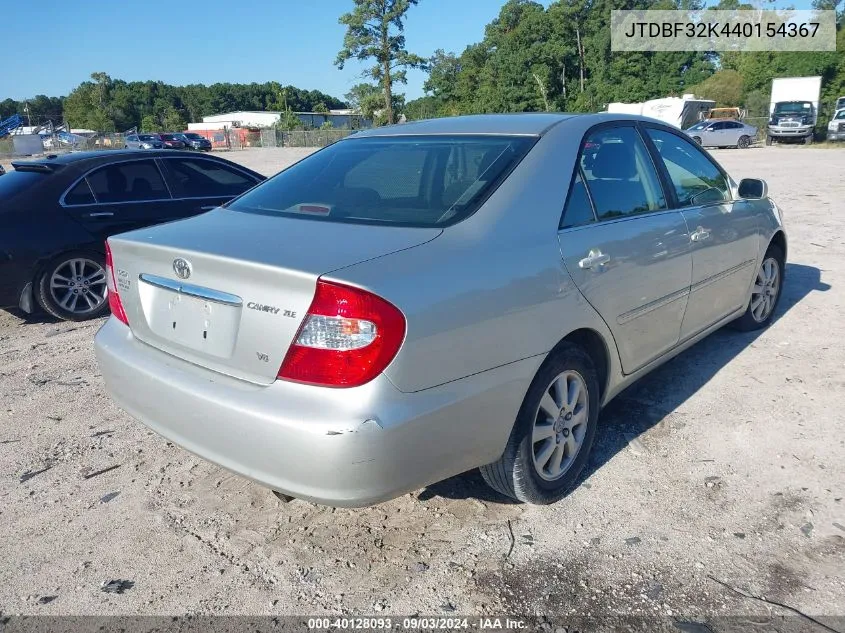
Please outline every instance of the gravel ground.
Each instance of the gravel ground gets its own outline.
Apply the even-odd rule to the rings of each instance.
[[[845,615],[845,362],[843,306],[845,299],[845,151],[779,147],[713,152],[735,178],[754,175],[768,179],[772,196],[784,210],[791,241],[786,283],[777,321],[763,333],[718,332],[623,393],[602,415],[594,456],[581,485],[568,499],[546,508],[515,505],[489,491],[474,472],[368,509],[332,509],[301,502],[281,503],[268,491],[193,456],[146,430],[116,407],[104,393],[90,342],[100,323],[74,324],[0,314],[0,614],[285,614],[366,613],[656,614],[695,619],[719,615],[787,614],[784,610],[734,592],[716,581],[817,616]],[[304,152],[281,149],[232,152],[225,156],[270,175]],[[123,594],[101,592],[101,582],[114,579],[132,581]]]

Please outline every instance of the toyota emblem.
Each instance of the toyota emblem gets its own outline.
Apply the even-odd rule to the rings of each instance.
[[[182,258],[178,258],[173,261],[173,269],[176,275],[181,279],[186,279],[190,277],[192,271],[192,267],[190,263],[186,260]]]

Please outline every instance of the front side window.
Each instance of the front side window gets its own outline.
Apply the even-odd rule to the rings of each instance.
[[[730,187],[727,179],[722,173],[706,156],[698,146],[672,133],[648,127],[648,133],[655,144],[675,190],[679,205],[683,207],[698,205],[726,200],[730,198]]]
[[[644,143],[634,127],[605,128],[590,134],[585,140],[580,161],[587,188],[593,201],[597,218],[603,220],[624,216],[651,212],[667,208],[666,201],[655,169]]]
[[[212,160],[184,158],[169,158],[164,160],[167,166],[168,180],[171,185],[171,189],[175,197],[233,197],[242,193],[256,184],[254,179],[239,171]]]
[[[168,199],[170,196],[159,171],[153,160],[143,160],[109,165],[96,170],[87,176],[87,180],[98,202],[103,203],[129,202]]]
[[[475,211],[536,142],[536,136],[457,136],[433,135],[357,138],[340,141],[302,160],[229,204],[228,208],[237,211],[317,219],[326,221],[428,227],[444,226],[461,220]]]

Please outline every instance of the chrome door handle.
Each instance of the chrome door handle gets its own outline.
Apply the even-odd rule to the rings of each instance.
[[[199,210],[204,211],[209,211],[218,208],[219,205],[206,205],[208,206],[203,206],[199,207]]]
[[[110,217],[114,216],[114,212],[94,212],[86,214],[86,217],[92,218],[99,217]]]
[[[704,228],[700,226],[694,232],[690,234],[690,240],[694,242],[700,242],[705,240],[710,237],[710,230]]]
[[[579,267],[583,269],[589,269],[596,266],[600,267],[609,262],[611,258],[609,255],[601,253],[599,249],[594,249],[589,252],[588,256],[579,261]]]

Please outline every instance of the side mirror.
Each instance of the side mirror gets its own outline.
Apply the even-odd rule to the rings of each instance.
[[[748,178],[741,180],[738,186],[738,196],[742,199],[762,199],[767,197],[768,193],[767,183],[763,179]]]

